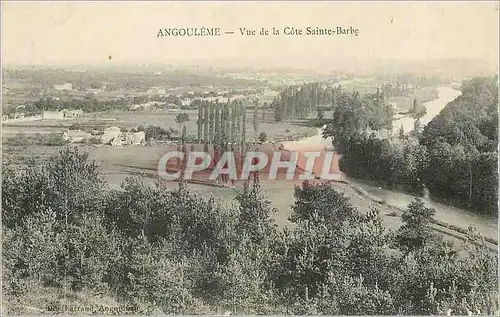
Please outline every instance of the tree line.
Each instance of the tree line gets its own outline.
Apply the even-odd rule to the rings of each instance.
[[[317,82],[315,83],[307,83],[300,86],[290,86],[281,91],[274,99],[270,106],[274,111],[274,118],[277,123],[285,120],[306,119],[309,114],[317,111],[318,107],[325,105],[333,109],[336,105],[338,99],[337,97],[342,90],[342,86],[333,87]]]
[[[357,105],[352,99],[336,109],[324,135],[334,137],[336,150],[343,154],[341,166],[347,175],[375,180],[392,187],[399,187],[409,192],[421,195],[426,187],[432,196],[460,206],[465,206],[478,211],[497,215],[497,169],[498,115],[497,111],[498,95],[496,79],[488,78],[476,78],[463,83],[462,94],[449,104],[427,125],[422,129],[419,119],[415,121],[415,128],[409,135],[401,131],[399,139],[381,136],[379,131],[367,132],[367,128],[378,130],[384,127],[389,128],[389,113],[380,110],[370,111],[371,107]],[[413,117],[422,116],[423,110],[417,110]]]
[[[41,98],[34,102],[25,105],[23,112],[27,115],[41,114],[45,111],[56,111],[64,109],[74,110],[81,109],[85,112],[94,112],[107,111],[127,108],[134,101],[131,99],[122,98],[114,100],[99,100],[91,96],[85,96],[87,97],[76,99],[57,99],[50,97]],[[15,109],[11,109],[11,112],[15,112]]]

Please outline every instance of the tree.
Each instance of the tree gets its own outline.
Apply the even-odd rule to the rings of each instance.
[[[180,113],[176,116],[175,121],[179,126],[179,131],[181,126],[181,125],[186,122],[189,121],[189,115],[186,113]]]
[[[187,134],[186,130],[186,126],[184,126],[182,127],[181,140],[181,145],[184,147],[186,143]]]
[[[204,105],[203,110],[204,114],[203,119],[203,142],[206,146],[209,142],[209,107],[208,103]]]
[[[317,108],[317,119],[322,120],[324,117],[324,110],[321,108]]]
[[[293,206],[293,212],[290,218],[292,222],[302,221],[306,220],[315,222],[320,221],[328,224],[339,225],[343,222],[355,216],[356,212],[346,197],[338,192],[332,187],[327,184],[319,183],[319,184],[309,181],[304,181],[301,187],[295,187],[295,203]]]
[[[242,132],[242,110],[237,101],[235,101],[233,105],[234,109],[236,124],[235,143],[239,145],[241,144],[243,130]]]
[[[215,108],[214,104],[211,104],[209,108],[209,143],[212,144],[213,144],[215,135],[214,129],[215,131]]]
[[[241,111],[243,116],[242,117],[242,141],[241,148],[244,149],[246,148],[246,109],[244,105],[240,102]]]
[[[259,130],[258,112],[258,104],[257,99],[254,104],[253,121],[253,126],[255,137],[257,137]]]
[[[267,134],[265,132],[261,132],[259,135],[258,139],[260,143],[265,143],[263,142],[267,141]]]
[[[231,134],[230,141],[232,145],[231,146],[233,149],[234,151],[234,146],[237,141],[237,137],[238,133],[237,129],[236,120],[237,113],[236,112],[234,103],[231,103],[230,108],[229,106],[230,114],[230,128]]]
[[[422,125],[419,118],[414,121],[414,125],[413,130],[415,136],[421,135],[420,134],[422,131]]]
[[[197,131],[198,141],[199,145],[201,143],[202,135],[203,115],[203,110],[202,105],[200,102],[198,105],[198,112],[197,127]],[[176,118],[176,122],[178,123],[177,116]]]
[[[414,99],[413,101],[412,108],[411,112],[414,114],[416,114],[418,110],[418,106],[417,99]]]
[[[277,103],[274,106],[275,111],[274,116],[274,118],[275,122],[281,122],[283,119],[283,108],[281,104]]]
[[[417,102],[417,99],[414,99],[411,112],[414,119],[419,119],[425,115],[427,111],[426,112],[426,108],[424,105]]]
[[[214,119],[214,148],[218,150],[220,149],[221,145],[222,134],[221,123],[221,108],[219,104],[215,104]]]
[[[407,252],[421,248],[437,238],[437,235],[432,231],[431,224],[434,220],[435,210],[431,208],[426,207],[421,199],[416,198],[413,202],[409,204],[402,216],[403,224],[397,232],[396,236],[396,240],[400,248]]]
[[[170,138],[171,133],[168,131],[158,126],[154,126],[150,125],[146,127],[144,131],[146,140],[160,140],[166,138]]]
[[[82,128],[81,124],[77,123],[73,123],[68,129],[69,130],[82,130]]]
[[[259,182],[254,180],[251,190],[245,187],[242,193],[238,194],[236,197],[236,201],[238,201],[240,206],[239,211],[240,211],[238,223],[236,227],[236,231],[243,236],[247,236],[252,242],[258,244],[269,243],[275,239],[276,231],[274,221],[272,217],[276,210],[271,207],[270,201],[266,199],[262,193]]]

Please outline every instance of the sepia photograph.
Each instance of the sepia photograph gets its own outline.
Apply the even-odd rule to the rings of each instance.
[[[491,1],[49,1],[1,1],[1,241],[1,316],[212,315],[381,315],[499,316],[498,181],[499,1]]]

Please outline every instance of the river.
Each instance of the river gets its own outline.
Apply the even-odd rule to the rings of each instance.
[[[423,198],[424,202],[428,207],[433,207],[436,211],[436,218],[459,227],[466,228],[471,225],[477,228],[482,235],[498,240],[498,221],[497,217],[490,217],[473,213],[469,211],[433,201],[428,198]],[[349,183],[355,184],[364,189],[369,193],[385,200],[387,204],[402,208],[404,208],[414,200],[414,196],[399,192],[393,191],[368,184],[358,179],[348,179]],[[431,121],[447,104],[461,94],[461,92],[448,87],[438,87],[438,98],[434,100],[424,103],[427,109],[427,114],[421,120],[422,126]],[[326,140],[322,138],[322,129],[318,129],[318,134],[314,136],[301,139],[301,140],[283,143],[285,149],[296,150],[298,147],[315,145],[330,146],[332,140]],[[394,121],[393,127],[399,129],[402,125],[405,132],[411,131],[414,126],[414,119],[406,117]]]
[[[453,100],[461,94],[460,90],[456,90],[449,87],[438,87],[438,98],[425,103],[423,104],[426,108],[427,112],[420,120],[421,125],[423,126],[430,122],[433,118],[439,114],[440,112],[449,102]],[[399,119],[393,121],[393,133],[399,133],[399,129],[403,126],[404,133],[407,133],[414,129],[414,119],[408,116],[406,116]]]

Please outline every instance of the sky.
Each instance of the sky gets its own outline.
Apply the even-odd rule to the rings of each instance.
[[[347,59],[354,62],[382,59],[386,60],[397,59],[414,60],[462,58],[483,60],[498,66],[499,29],[498,2],[380,2],[159,2],[2,2],[2,59],[4,66],[15,64],[43,64],[64,65],[68,64],[173,63],[209,63],[222,65],[226,63],[250,63],[280,66],[291,66],[318,62],[335,64]],[[257,29],[275,27],[282,30],[286,26],[303,29],[307,26],[329,28],[352,26],[359,29],[359,36],[240,36],[239,27]],[[216,37],[157,37],[159,28],[220,27],[222,32],[234,30],[235,34]]]

